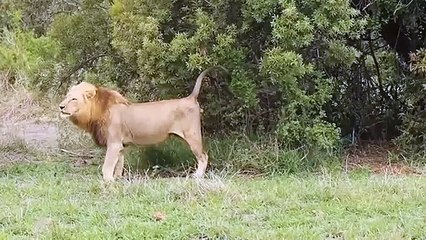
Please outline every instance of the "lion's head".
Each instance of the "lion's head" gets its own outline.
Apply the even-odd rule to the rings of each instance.
[[[79,84],[71,87],[63,101],[59,104],[60,114],[61,118],[68,118],[77,126],[91,133],[96,143],[103,146],[105,143],[105,128],[107,124],[106,120],[109,113],[108,109],[115,104],[129,104],[128,100],[124,98],[121,94],[116,91],[96,86],[86,82],[82,82]]]
[[[90,112],[91,101],[96,94],[97,89],[96,86],[86,82],[81,82],[81,83],[70,88],[64,100],[59,104],[60,112],[60,116],[63,118],[73,117],[78,118]]]

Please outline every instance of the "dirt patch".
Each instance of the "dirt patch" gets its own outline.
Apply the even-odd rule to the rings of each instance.
[[[36,161],[39,154],[52,154],[59,151],[59,137],[57,125],[53,122],[45,122],[41,123],[33,122],[21,122],[19,123],[4,125],[0,125],[0,166],[4,166],[15,163],[32,163]]]
[[[38,151],[44,152],[57,150],[59,146],[59,130],[57,122],[57,115],[54,111],[54,104],[52,104],[53,98],[48,101],[43,101],[44,98],[37,98],[36,95],[29,91],[19,84],[13,85],[7,83],[7,76],[0,74],[0,90],[4,93],[0,101],[0,145],[3,150],[20,147],[33,148]]]
[[[40,123],[34,122],[22,122],[18,123],[5,125],[0,126],[0,143],[5,144],[11,144],[15,142],[21,142],[30,148],[34,148],[41,151],[56,151],[59,147],[59,130],[57,124],[53,122],[44,122]]]
[[[405,174],[422,174],[417,169],[406,164],[399,162],[395,162],[396,158],[399,153],[398,147],[393,144],[388,142],[378,143],[365,142],[358,145],[348,148],[346,152],[345,165],[346,170],[352,170],[362,168],[366,168],[371,169],[373,173],[380,174],[394,174],[398,175]]]

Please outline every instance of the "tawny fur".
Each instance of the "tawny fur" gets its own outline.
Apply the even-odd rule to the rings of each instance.
[[[95,86],[89,83],[83,82],[70,88],[65,98],[59,105],[62,117],[67,118],[80,128],[90,133],[98,146],[106,146],[107,150],[102,170],[104,180],[109,181],[122,174],[124,157],[122,151],[125,145],[129,144],[148,145],[159,143],[167,139],[170,134],[177,135],[186,141],[197,159],[198,165],[194,177],[201,177],[205,172],[208,161],[208,155],[203,151],[201,129],[200,109],[197,99],[203,78],[212,67],[201,73],[198,78],[191,94],[184,98],[166,100],[143,103],[131,103],[115,90]]]

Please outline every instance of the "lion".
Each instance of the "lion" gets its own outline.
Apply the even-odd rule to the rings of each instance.
[[[131,103],[117,91],[86,82],[82,82],[70,88],[63,101],[59,104],[60,116],[70,121],[81,129],[91,134],[94,141],[98,146],[106,147],[106,153],[102,169],[103,181],[113,181],[117,177],[122,177],[124,162],[123,148],[129,144],[144,145],[151,145],[163,142],[173,133],[187,142],[197,161],[197,168],[193,176],[199,178],[204,175],[208,162],[208,155],[203,149],[201,129],[201,109],[197,100],[200,90],[202,81],[208,72],[215,67],[211,67],[199,74],[192,92],[189,96],[182,98],[140,103]]]

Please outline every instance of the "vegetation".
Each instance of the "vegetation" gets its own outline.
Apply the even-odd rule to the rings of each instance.
[[[192,86],[194,78],[202,69],[212,65],[225,65],[229,70],[229,77],[219,73],[205,86],[201,101],[205,107],[205,128],[210,133],[238,131],[253,134],[275,134],[279,141],[290,147],[306,145],[329,150],[337,146],[340,132],[341,137],[383,139],[394,138],[401,135],[400,144],[416,152],[424,151],[424,121],[418,122],[424,114],[424,50],[424,1],[412,1],[407,5],[382,1],[279,1],[275,0],[235,2],[224,0],[210,2],[170,1],[119,0],[115,1],[88,0],[59,2],[52,0],[27,1],[26,0],[2,2],[2,26],[0,52],[2,56],[0,68],[8,73],[11,82],[22,81],[27,85],[44,89],[64,89],[74,81],[83,79],[104,84],[116,85],[135,100],[149,100],[187,94]],[[395,27],[399,34],[394,37]],[[409,34],[411,41],[405,41]]]
[[[280,149],[306,149],[314,153],[318,151],[334,155],[344,144],[357,143],[361,140],[394,140],[403,151],[404,156],[415,156],[420,159],[426,155],[425,124],[426,25],[426,2],[421,0],[405,1],[362,1],[358,0],[310,1],[285,0],[241,1],[217,0],[213,1],[87,0],[36,0],[4,0],[0,6],[0,70],[9,83],[23,85],[51,96],[62,93],[73,83],[84,80],[117,88],[134,101],[144,101],[169,98],[188,94],[201,70],[213,65],[225,65],[229,72],[215,72],[204,85],[200,100],[204,108],[203,124],[206,135],[222,138],[232,135],[256,136],[261,139],[274,139]]]
[[[414,175],[388,175],[387,171],[395,167],[398,173],[424,174],[424,167],[401,169],[396,161],[400,158],[424,165],[426,154],[426,1],[350,0],[219,0],[199,1],[177,0],[1,0],[0,5],[0,91],[0,131],[9,130],[11,122],[48,119],[57,112],[57,101],[72,84],[83,80],[116,88],[132,101],[149,101],[189,95],[200,72],[213,65],[224,65],[228,71],[215,71],[203,84],[199,100],[203,110],[203,129],[210,162],[207,179],[181,178],[194,166],[192,153],[185,144],[175,138],[160,146],[141,148],[131,147],[126,153],[126,176],[111,184],[100,182],[100,162],[105,154],[88,136],[80,134],[71,124],[59,122],[60,129],[54,150],[28,146],[28,141],[16,140],[7,134],[0,139],[0,239],[92,239],[96,238],[151,239],[425,239],[425,178]],[[371,174],[370,170],[356,167],[358,156],[373,151],[372,164],[387,165],[381,174]],[[372,149],[362,147],[364,140],[372,142],[389,142],[396,144],[378,158]],[[348,145],[361,146],[360,152],[347,151],[343,162],[341,152]],[[37,92],[42,96],[42,102],[37,102]]]

